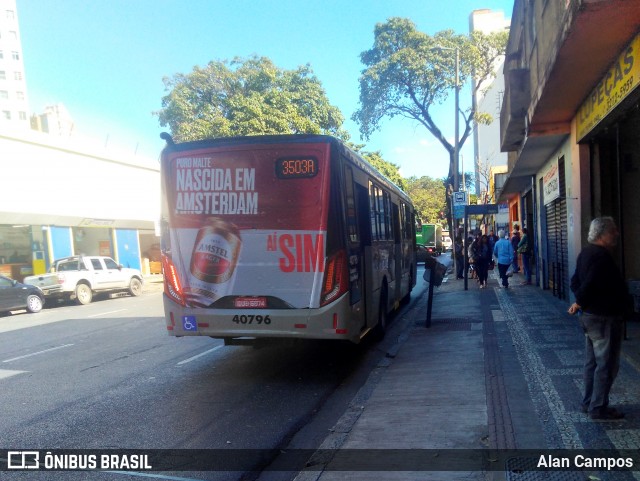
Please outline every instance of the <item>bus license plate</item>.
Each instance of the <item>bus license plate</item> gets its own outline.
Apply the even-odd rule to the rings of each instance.
[[[253,308],[267,308],[267,297],[238,297],[234,300],[234,304],[236,308],[250,309]]]

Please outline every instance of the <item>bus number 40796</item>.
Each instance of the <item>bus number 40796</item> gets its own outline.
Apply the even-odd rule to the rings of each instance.
[[[264,316],[260,315],[235,315],[232,320],[235,324],[253,324],[254,322],[258,324],[262,324],[263,323],[268,325],[272,322],[269,315]]]

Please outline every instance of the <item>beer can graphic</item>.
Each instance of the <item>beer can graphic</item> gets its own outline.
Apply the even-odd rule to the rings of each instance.
[[[189,285],[185,290],[187,305],[197,307],[207,307],[230,292],[233,286],[235,273],[242,242],[239,230],[235,225],[217,217],[210,217],[205,220],[196,237],[190,263]]]

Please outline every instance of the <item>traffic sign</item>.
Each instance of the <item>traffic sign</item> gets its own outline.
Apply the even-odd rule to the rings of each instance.
[[[453,192],[453,205],[466,205],[467,203],[467,192],[465,191],[460,191],[458,192]]]

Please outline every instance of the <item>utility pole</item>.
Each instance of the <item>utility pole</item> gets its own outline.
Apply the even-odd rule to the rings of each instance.
[[[455,128],[454,149],[454,168],[453,179],[454,183],[453,190],[454,193],[458,191],[460,187],[459,176],[459,92],[460,88],[459,83],[459,49],[456,45],[455,50],[455,113],[454,124]],[[454,212],[452,216],[453,224],[451,231],[456,238],[458,235],[458,223]],[[454,253],[453,260],[454,272],[458,273],[457,266],[458,261]],[[466,250],[465,246],[462,251]],[[452,210],[453,208],[453,201],[452,203]]]
[[[460,83],[459,81],[460,73],[460,58],[458,46],[452,47],[437,46],[433,49],[442,50],[455,50],[455,108],[454,127],[455,131],[453,161],[454,165],[452,193],[451,203],[450,204],[453,211],[453,197],[454,193],[459,191],[460,187],[459,174],[459,100]],[[452,233],[454,242],[458,234],[458,225],[455,213],[451,212],[451,219],[453,224],[450,228],[450,237]],[[454,271],[457,271],[457,262],[454,254],[453,261]]]
[[[459,92],[460,88],[459,81],[459,49],[456,45],[455,50],[455,122],[454,155],[454,192],[458,191],[460,187],[459,178]]]

